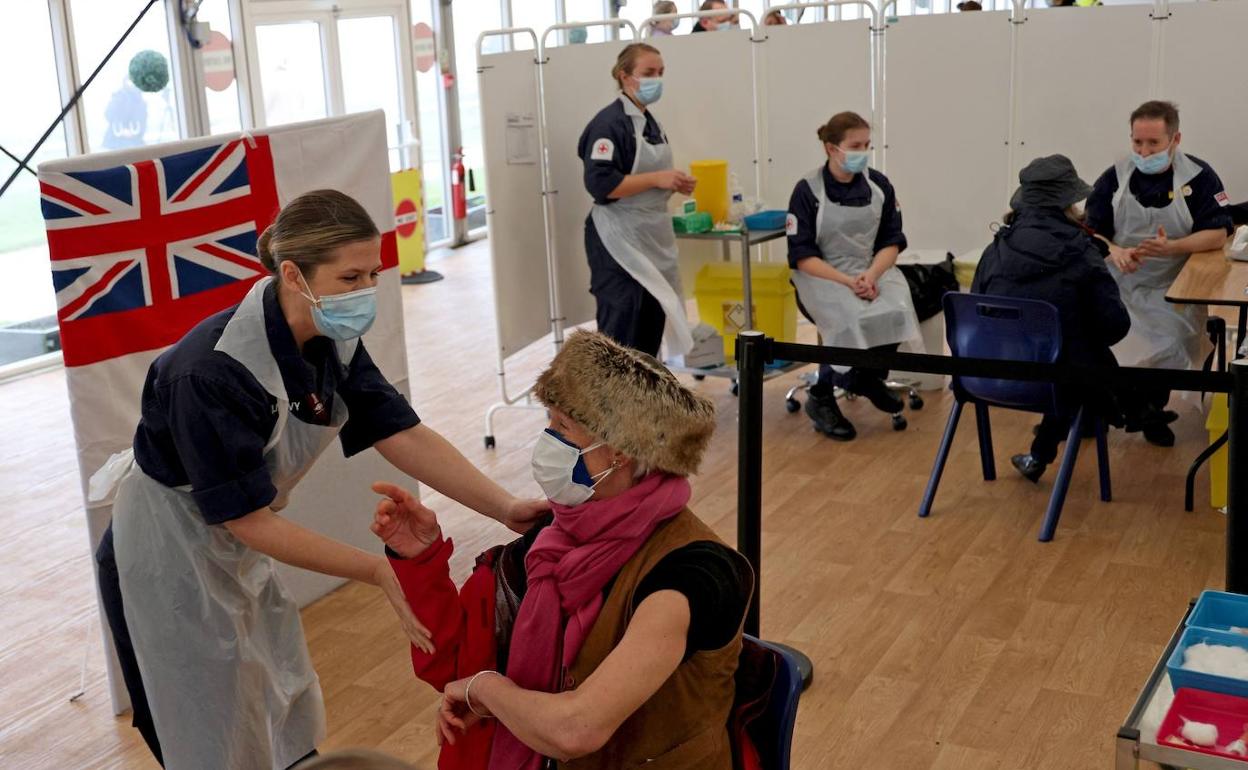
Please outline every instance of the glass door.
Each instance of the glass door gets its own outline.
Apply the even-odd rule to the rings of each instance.
[[[333,20],[327,13],[313,17],[257,22],[254,29],[256,76],[252,79],[259,91],[257,102],[257,123],[265,127],[326,117],[337,112],[332,106],[327,51]]]

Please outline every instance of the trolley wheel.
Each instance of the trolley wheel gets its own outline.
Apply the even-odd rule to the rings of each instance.
[[[700,374],[694,374],[692,376],[694,380],[700,382],[705,380],[707,376]]]
[[[495,437],[491,435],[484,437],[484,444],[486,449],[494,449],[496,445]]]
[[[786,411],[791,414],[796,413],[801,409],[801,403],[795,398],[790,397],[786,399],[785,404]]]
[[[739,384],[737,380],[732,380],[730,387],[730,391],[733,396],[738,396],[739,390]]]
[[[924,401],[922,397],[916,393],[910,395],[908,403],[911,410],[921,410],[924,406]]]
[[[894,431],[902,431],[906,429],[909,424],[903,414],[896,414],[892,416],[892,426]]]

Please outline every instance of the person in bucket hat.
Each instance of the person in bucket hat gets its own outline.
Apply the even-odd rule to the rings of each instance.
[[[1048,301],[1058,309],[1062,331],[1061,362],[1089,365],[1117,365],[1110,347],[1126,336],[1131,321],[1104,260],[1109,250],[1083,226],[1080,204],[1092,190],[1079,176],[1071,161],[1061,154],[1034,159],[1019,174],[1020,185],[1011,198],[1011,210],[979,262],[971,289],[974,293]],[[1028,453],[1012,456],[1011,463],[1026,479],[1037,483],[1048,465],[1055,460],[1059,443],[1065,438],[1078,405],[1086,402],[1111,423],[1122,424],[1115,402],[1108,392],[1063,391],[1061,408],[1043,416]]]

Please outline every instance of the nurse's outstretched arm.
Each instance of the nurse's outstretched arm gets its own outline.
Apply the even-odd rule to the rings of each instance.
[[[406,474],[464,505],[500,522],[517,532],[527,531],[549,508],[548,500],[525,500],[513,496],[483,474],[442,436],[423,424],[401,431],[377,443],[375,447],[387,461]]]
[[[615,188],[609,193],[608,197],[613,200],[629,197],[656,188],[663,189],[687,195],[692,193],[696,185],[696,179],[688,174],[676,169],[666,169],[657,171],[626,175]]]
[[[408,604],[391,566],[384,556],[370,553],[327,537],[284,518],[266,506],[242,517],[225,522],[224,526],[246,546],[287,564],[323,574],[349,579],[377,586],[382,589],[398,616],[406,634],[415,646],[428,653],[434,652],[431,633],[416,617]]]

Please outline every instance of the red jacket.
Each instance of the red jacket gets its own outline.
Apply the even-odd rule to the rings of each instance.
[[[389,559],[412,611],[432,631],[436,653],[429,655],[412,646],[411,655],[414,673],[441,693],[448,683],[485,670],[500,670],[498,607],[514,613],[518,596],[500,597],[514,571],[521,568],[527,544],[512,552],[510,545],[495,547],[478,556],[472,575],[458,590],[449,575],[449,561],[454,549],[452,540],[441,538],[414,559]],[[754,746],[772,744],[776,737],[751,734],[768,720],[760,719],[767,710],[776,673],[772,653],[746,641],[737,675],[737,696],[729,726],[736,770],[768,770]],[[487,770],[496,721],[487,719],[474,726],[454,744],[444,744],[439,756],[438,770]],[[505,573],[502,581],[495,570],[500,561],[506,562],[499,572]],[[513,617],[502,624],[508,634]]]
[[[389,559],[408,602],[418,618],[431,630],[436,651],[432,656],[412,646],[411,653],[413,668],[417,676],[441,692],[448,683],[484,670],[498,668],[495,629],[495,579],[493,564],[499,549],[493,549],[480,556],[472,574],[461,589],[456,589],[449,572],[449,560],[454,548],[451,539],[439,539],[418,557],[411,559]],[[454,744],[444,744],[440,753],[438,767],[442,770],[486,770],[495,727],[494,720],[485,720],[472,728]]]

